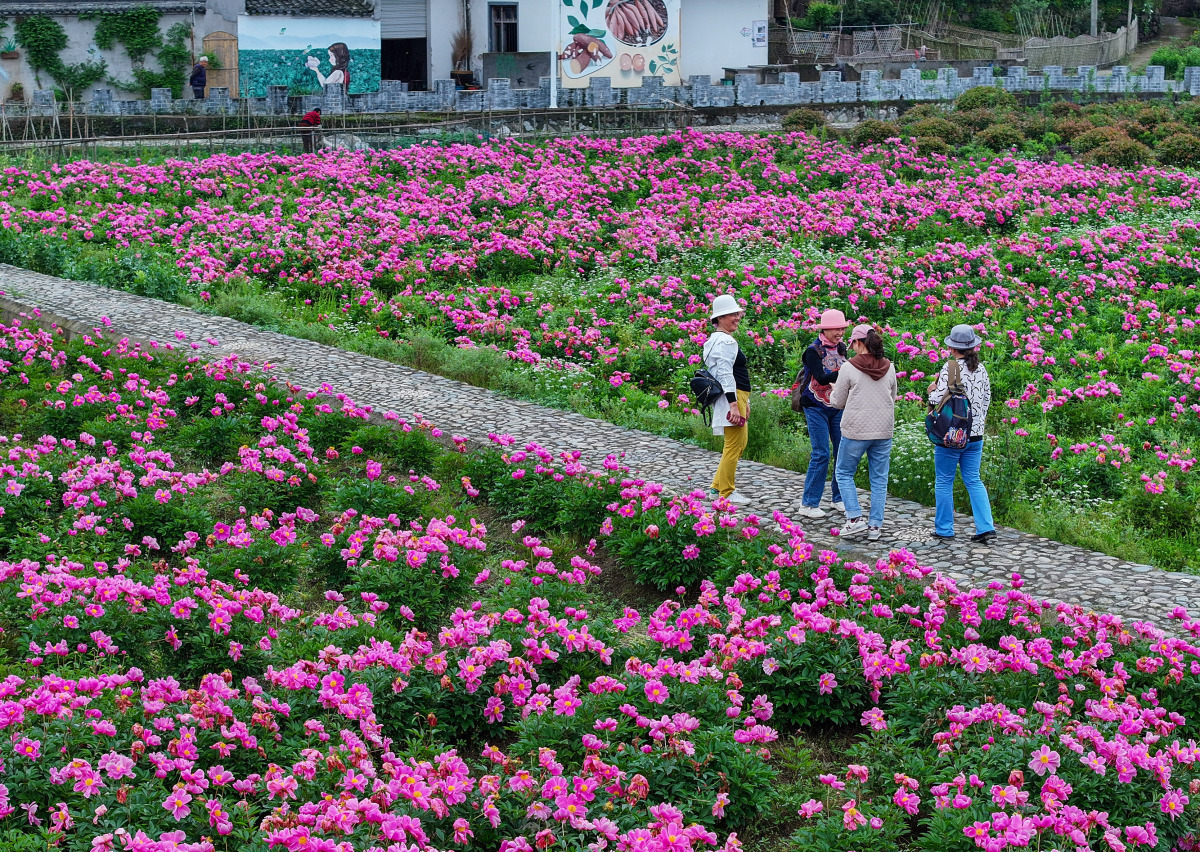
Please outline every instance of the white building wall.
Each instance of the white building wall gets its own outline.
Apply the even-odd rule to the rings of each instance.
[[[681,28],[680,72],[685,82],[690,75],[709,75],[714,82],[724,77],[724,68],[767,64],[767,47],[753,47],[753,22],[768,19],[769,0],[681,0],[680,24]]]
[[[724,68],[767,64],[767,47],[753,47],[753,22],[767,20],[771,0],[681,0],[681,50],[680,69],[684,81],[691,75],[710,75],[714,81],[724,77]],[[430,80],[448,79],[451,69],[449,40],[461,24],[463,5],[461,0],[430,0]],[[520,51],[551,50],[552,15],[562,9],[561,0],[515,0],[518,4],[518,41]],[[489,49],[490,19],[487,0],[470,0],[472,29],[474,40],[472,67],[478,77],[482,67],[480,55]]]
[[[430,0],[430,80],[449,79],[452,68],[450,57],[450,40],[461,25],[463,18],[463,3],[459,0]],[[551,36],[551,10],[560,6],[560,0],[509,0],[518,4],[518,46],[520,51],[549,51]],[[482,69],[481,55],[490,49],[490,17],[488,0],[471,0],[471,28],[473,36],[473,51],[471,66],[481,84],[487,83],[479,79]]]

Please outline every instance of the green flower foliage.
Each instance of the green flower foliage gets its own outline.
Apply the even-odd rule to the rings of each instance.
[[[163,38],[158,26],[161,15],[159,11],[149,6],[141,6],[124,11],[100,14],[94,37],[97,45],[104,50],[112,50],[117,42],[123,44],[128,55],[135,64],[141,64],[150,53],[159,49],[163,44]]]

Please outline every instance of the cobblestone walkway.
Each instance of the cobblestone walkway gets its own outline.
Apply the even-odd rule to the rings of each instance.
[[[688,444],[529,403],[369,357],[259,329],[230,319],[204,315],[178,306],[0,265],[0,309],[7,318],[37,309],[43,323],[56,323],[74,332],[88,333],[107,317],[113,331],[142,342],[173,341],[177,330],[194,342],[214,338],[219,345],[202,347],[206,356],[230,353],[279,366],[292,383],[312,390],[326,382],[365,405],[406,415],[418,411],[447,432],[486,442],[488,432],[506,433],[556,451],[579,450],[592,464],[601,461],[606,453],[624,451],[624,461],[642,476],[682,491],[708,486],[718,455]],[[1165,616],[1178,605],[1200,613],[1200,578],[1158,570],[1004,528],[991,548],[968,542],[973,529],[969,517],[957,517],[958,542],[931,540],[932,508],[890,498],[884,534],[877,543],[859,539],[839,541],[828,532],[837,521],[831,508],[825,521],[800,520],[816,547],[835,549],[847,556],[871,561],[893,549],[906,546],[925,564],[976,585],[1008,580],[1015,571],[1024,576],[1027,590],[1040,597],[1080,604],[1087,608],[1166,623]],[[800,504],[803,474],[744,461],[738,473],[739,489],[753,499],[749,509],[767,517],[776,509],[793,515]]]

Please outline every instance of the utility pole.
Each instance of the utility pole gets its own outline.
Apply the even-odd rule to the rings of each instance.
[[[1098,0],[1091,0],[1090,15],[1090,34],[1094,37],[1098,36]]]
[[[551,109],[558,109],[558,85],[559,69],[561,13],[560,0],[552,0],[551,31],[551,46],[550,105]]]

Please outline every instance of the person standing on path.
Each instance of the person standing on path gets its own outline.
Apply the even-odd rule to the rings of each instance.
[[[986,416],[991,402],[990,380],[986,369],[980,360],[978,351],[982,342],[971,325],[961,324],[955,326],[944,342],[958,363],[959,373],[969,402],[971,415],[971,434],[965,448],[953,449],[934,444],[935,476],[935,525],[933,534],[936,539],[950,540],[955,537],[953,485],[956,473],[960,473],[970,499],[976,532],[971,541],[989,545],[996,535],[989,497],[980,476]],[[950,362],[942,367],[937,379],[929,387],[928,402],[934,406],[939,405],[949,392]]]
[[[715,329],[709,336],[702,351],[702,359],[706,368],[721,385],[725,395],[714,404],[712,427],[713,435],[723,435],[724,443],[721,459],[709,490],[710,498],[723,497],[734,503],[744,503],[747,499],[735,489],[735,475],[738,462],[747,445],[750,384],[747,360],[732,335],[737,329],[744,312],[732,295],[725,294],[716,297],[712,305],[710,320]]]
[[[209,63],[207,56],[200,56],[193,68],[189,80],[189,85],[193,92],[194,98],[197,100],[205,99],[205,92],[207,81],[206,73]]]
[[[835,477],[845,504],[847,522],[840,531],[841,538],[867,531],[869,540],[879,540],[884,518],[895,417],[895,402],[898,397],[898,383],[894,366],[884,355],[882,336],[867,323],[854,327],[849,339],[854,355],[841,369],[831,395],[831,406],[843,410],[840,447],[836,456]],[[867,455],[871,494],[869,523],[863,519],[854,479],[863,454]]]
[[[801,516],[817,519],[825,517],[825,512],[819,508],[831,459],[836,457],[840,447],[842,411],[833,407],[830,401],[832,387],[838,380],[839,370],[846,361],[847,351],[842,339],[849,324],[841,310],[831,309],[823,312],[818,324],[819,336],[805,349],[798,383],[802,389],[801,402],[807,425],[812,450],[806,474],[801,509],[797,511]],[[830,484],[833,507],[840,511],[845,509],[836,476]]]
[[[299,123],[304,153],[314,153],[319,138],[318,129],[321,125],[321,108],[315,108],[303,116]]]

